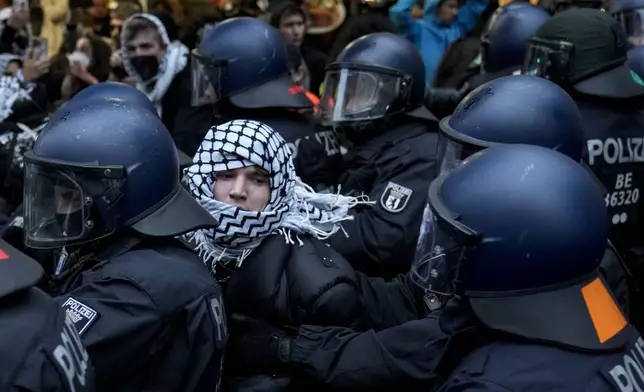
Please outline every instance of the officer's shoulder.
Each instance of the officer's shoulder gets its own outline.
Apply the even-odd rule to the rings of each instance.
[[[576,390],[577,386],[590,384],[592,379],[599,376],[598,371],[606,356],[570,350],[553,345],[523,342],[495,341],[479,348],[470,353],[459,365],[457,369],[453,372],[453,376],[477,374],[483,379],[489,380],[510,390],[521,390],[520,385],[542,385],[545,391],[547,385],[565,384]]]
[[[199,256],[185,247],[169,245],[150,248],[142,247],[131,250],[100,266],[102,278],[123,277],[133,282],[158,303],[170,303],[181,304],[201,296],[206,296],[219,290],[218,284],[211,276]]]

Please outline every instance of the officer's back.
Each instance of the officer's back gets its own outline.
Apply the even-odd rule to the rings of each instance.
[[[644,227],[641,193],[644,185],[644,154],[642,149],[644,140],[644,116],[640,113],[644,103],[644,87],[635,81],[626,63],[628,43],[622,26],[606,13],[589,9],[578,9],[557,14],[543,25],[535,34],[527,46],[523,72],[547,78],[564,88],[577,102],[581,112],[587,141],[585,161],[606,189],[605,204],[609,211],[611,230],[610,239],[635,276],[634,283],[641,281],[641,265],[644,258],[644,242],[639,234]],[[641,329],[642,321],[638,311],[630,314],[633,324]],[[640,292],[633,299],[633,309],[639,308],[638,303],[642,301]],[[545,55],[549,58],[546,66],[543,61]]]
[[[3,337],[0,342],[0,391],[94,391],[93,369],[87,352],[83,346],[71,320],[67,313],[54,302],[51,297],[33,286],[38,283],[43,276],[43,271],[36,261],[32,260],[2,241],[0,245],[0,329]]]
[[[474,351],[461,362],[457,371],[453,373],[449,382],[443,386],[443,391],[510,391],[514,392],[531,391],[582,392],[637,391],[644,383],[644,341],[632,326],[628,326],[629,342],[620,349],[597,353],[570,350],[552,345],[547,345],[512,339],[497,341]]]

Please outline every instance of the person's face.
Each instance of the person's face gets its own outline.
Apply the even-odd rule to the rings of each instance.
[[[122,14],[117,11],[113,11],[110,13],[110,17],[111,37],[117,41],[120,39],[120,35],[123,22],[125,18]]]
[[[108,12],[107,4],[107,0],[93,0],[92,12],[93,16],[101,18],[106,16]]]
[[[305,23],[304,19],[301,14],[293,14],[282,18],[280,22],[279,29],[281,35],[295,45],[301,45],[302,41],[304,37],[305,29]]]
[[[437,18],[447,24],[451,24],[458,15],[458,0],[445,0],[437,10]]]
[[[156,56],[161,62],[165,53],[165,45],[162,45],[160,41],[158,32],[150,29],[142,31],[133,38],[133,39],[126,43],[125,52],[130,58],[138,56]]]
[[[249,211],[262,211],[266,206],[270,199],[270,191],[268,174],[261,168],[257,166],[252,166],[215,173],[216,181],[213,187],[214,198],[218,201],[236,206]]]
[[[80,192],[63,186],[55,186],[54,189],[55,193],[56,207],[56,212],[59,214],[70,214],[80,210],[82,206],[82,202],[80,196]]]

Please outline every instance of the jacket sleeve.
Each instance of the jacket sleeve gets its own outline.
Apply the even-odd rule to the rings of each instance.
[[[293,368],[337,390],[389,390],[403,385],[410,390],[417,384],[431,390],[428,386],[437,377],[436,369],[450,338],[439,328],[438,316],[432,316],[411,322],[378,332],[372,330],[360,333],[344,328],[334,327],[302,326],[299,330],[299,335],[293,342],[291,359],[289,363]]]
[[[41,2],[44,17],[48,19],[51,23],[58,24],[63,22],[69,10],[68,1],[66,0],[46,0]]]
[[[82,285],[64,296],[56,297],[55,301],[73,315],[72,318],[82,340],[94,364],[96,372],[98,378],[107,372],[113,372],[123,365],[122,358],[131,358],[134,352],[145,356],[149,351],[149,343],[161,328],[162,321],[155,304],[150,296],[134,282],[125,278],[108,278]]]
[[[363,326],[367,329],[381,330],[403,324],[424,317],[428,312],[422,300],[423,291],[411,281],[409,274],[401,275],[389,281],[379,278],[370,278],[358,272],[358,280],[363,312]]]
[[[488,5],[488,0],[468,0],[464,5],[459,6],[458,15],[455,21],[455,25],[459,28],[461,36],[467,34],[471,29],[475,27],[479,15],[481,15]]]
[[[389,10],[389,18],[396,28],[397,32],[404,35],[412,42],[416,43],[419,37],[420,21],[413,18],[411,13],[412,7],[418,2],[415,0],[398,0]]]

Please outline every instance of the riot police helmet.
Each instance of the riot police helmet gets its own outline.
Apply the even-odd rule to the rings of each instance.
[[[173,140],[158,116],[136,105],[109,101],[101,101],[75,109],[70,109],[54,121],[49,122],[36,142],[32,151],[25,154],[24,217],[25,245],[34,248],[52,248],[93,242],[128,228],[141,235],[155,237],[173,237],[196,229],[216,226],[216,221],[181,187],[178,157]]]
[[[422,105],[425,95],[425,66],[418,50],[409,40],[392,33],[373,33],[361,37],[353,41],[342,50],[335,61],[327,66],[322,96],[318,114],[321,123],[325,125],[362,127],[365,122],[370,122],[401,113],[422,118],[434,118]]]
[[[246,109],[279,107],[288,108],[312,108],[312,103],[301,89],[297,89],[289,73],[286,48],[286,44],[276,29],[262,20],[248,17],[229,18],[206,31],[198,47],[192,51],[192,59],[191,63],[192,81],[193,105],[213,104],[224,98],[237,107]]]
[[[514,67],[517,71],[521,66],[523,61],[525,46],[531,36],[536,32],[538,28],[550,18],[549,14],[540,8],[527,3],[512,3],[497,10],[496,16],[489,29],[481,38],[481,59],[482,70],[487,73],[496,73]]]
[[[460,166],[439,176],[429,187],[429,208],[425,210],[416,255],[411,272],[412,280],[425,289],[428,296],[446,297],[455,295],[466,300],[478,319],[487,327],[526,338],[588,349],[609,348],[624,341],[618,336],[627,323],[599,275],[598,269],[605,251],[609,229],[603,195],[590,174],[578,163],[557,151],[539,146],[525,145],[503,145],[489,148],[470,157]]]
[[[628,99],[644,96],[644,86],[634,80],[627,62],[628,41],[621,24],[607,13],[591,9],[576,9],[555,15],[540,27],[527,45],[521,73],[546,78],[561,86],[568,92],[585,96],[613,99]]]
[[[52,117],[52,121],[59,118],[75,108],[93,103],[110,102],[137,105],[144,109],[154,114],[158,113],[154,105],[146,95],[134,87],[123,83],[110,81],[95,84],[81,90],[62,106]]]
[[[84,106],[95,104],[102,102],[112,102],[118,104],[138,105],[142,110],[146,110],[154,115],[158,115],[157,109],[150,99],[142,92],[132,86],[123,83],[110,81],[92,85],[82,90],[60,108],[52,117],[49,121],[56,121],[62,116],[66,116],[72,110],[77,110]],[[179,159],[181,168],[189,167],[192,163],[192,158],[182,151],[177,148],[177,152]]]
[[[585,140],[580,111],[574,101],[565,91],[555,84],[545,79],[523,75],[517,75],[498,78],[478,87],[465,97],[450,116],[446,117],[440,122],[439,141],[437,160],[441,173],[453,169],[469,156],[483,149],[500,144],[531,144],[553,149],[567,155],[575,161],[581,161]]]

